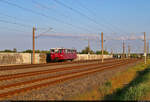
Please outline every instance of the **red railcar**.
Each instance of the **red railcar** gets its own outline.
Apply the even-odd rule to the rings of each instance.
[[[58,61],[71,60],[71,61],[75,59],[76,57],[77,59],[77,53],[75,49],[71,49],[59,48],[52,48],[50,51],[51,62],[52,61]]]

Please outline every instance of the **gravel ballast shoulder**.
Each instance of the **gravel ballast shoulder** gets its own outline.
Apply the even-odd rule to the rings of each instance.
[[[45,87],[35,90],[30,91],[25,93],[20,94],[16,96],[11,96],[13,97],[8,98],[8,100],[67,100],[68,98],[78,94],[83,93],[87,91],[92,89],[92,88],[96,86],[100,86],[109,79],[113,76],[119,72],[121,72],[126,70],[130,67],[140,62],[136,62],[136,63],[129,64],[125,66],[120,67],[111,69],[112,70],[107,70],[100,72],[95,73],[90,75],[81,77],[81,78],[65,81],[65,82],[50,86]]]

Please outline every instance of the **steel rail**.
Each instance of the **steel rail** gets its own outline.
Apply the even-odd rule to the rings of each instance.
[[[23,65],[25,64],[21,65],[17,65],[5,66],[0,66],[0,71],[4,71],[7,70],[5,71],[9,70],[22,69],[31,68],[44,67],[49,66],[62,65],[68,64],[79,63],[85,63],[90,62],[99,61],[101,60],[81,60],[83,61],[79,61],[67,62],[52,62],[54,63],[50,62],[52,63],[37,64],[29,64]],[[108,58],[110,59],[105,59],[106,61],[109,60],[114,60],[114,58]]]
[[[93,64],[81,65],[69,67],[58,68],[45,70],[38,71],[34,71],[30,72],[20,73],[8,75],[1,75],[0,77],[0,81],[7,80],[15,79],[19,78],[32,76],[44,74],[50,74],[51,73],[64,71],[68,70],[79,69],[92,66],[99,65],[99,63],[95,63],[97,64]],[[108,64],[109,63],[114,63],[116,60],[115,60],[111,61],[105,62],[100,65],[101,67]],[[118,61],[126,61],[124,60],[117,60],[118,63]]]
[[[97,72],[104,71],[102,70],[114,68],[124,65],[128,63],[132,63],[138,61],[136,60],[131,60],[133,61],[129,61],[125,63],[124,61],[124,63],[120,63],[116,65],[109,66],[102,69],[99,69],[85,73],[82,73],[78,75],[76,75],[69,77],[60,79],[45,83],[35,85],[23,88],[14,90],[12,91],[5,92],[0,94],[1,99],[2,98],[5,98],[11,95],[14,95],[28,91],[31,91],[33,89],[42,88],[40,87],[48,86],[62,82],[76,78],[87,75]]]
[[[51,78],[56,78],[69,75],[77,73],[79,73],[92,70],[99,69],[104,69],[110,65],[108,63],[106,66],[102,66],[101,68],[101,66],[97,66],[93,68],[88,69],[90,68],[87,69],[79,70],[73,72],[63,73],[65,74],[56,75],[48,77],[36,79],[31,80],[22,82],[20,82],[12,84],[1,86],[0,85],[0,90],[7,88],[14,87],[18,86],[32,83],[41,81],[46,80],[53,79]],[[113,63],[113,65],[122,63],[120,62],[117,62]],[[128,62],[129,61],[125,62],[128,63]],[[111,65],[112,67],[112,64]]]

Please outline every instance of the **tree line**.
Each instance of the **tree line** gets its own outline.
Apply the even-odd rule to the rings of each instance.
[[[102,54],[102,51],[95,51],[95,52],[88,47],[86,47],[82,50],[80,51],[82,52],[76,52],[79,54]],[[6,49],[2,51],[0,51],[1,52],[7,52],[14,53],[18,52],[16,48],[12,49],[14,50]],[[48,50],[35,50],[35,53],[50,53],[50,51]],[[20,51],[19,53],[30,53],[34,52],[30,49],[28,49],[24,51]],[[109,52],[104,50],[104,54],[109,54]]]
[[[7,49],[0,51],[0,52],[4,52],[17,53],[17,52],[20,53],[30,53],[34,52],[30,49],[28,49],[24,51],[17,51],[17,49],[15,47],[13,50]],[[35,50],[35,53],[49,53],[51,51],[43,50]]]

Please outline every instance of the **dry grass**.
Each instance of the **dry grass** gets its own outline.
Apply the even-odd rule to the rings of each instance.
[[[123,72],[121,72],[117,74],[111,79],[102,86],[99,88],[100,87],[95,88],[92,90],[88,92],[86,92],[84,93],[71,98],[73,100],[102,100],[106,99],[107,94],[108,95],[112,95],[115,92],[119,91],[132,81],[134,79],[137,77],[137,71],[141,71],[145,69],[148,65],[143,65],[145,64],[141,63],[133,67],[128,69],[127,71]],[[150,97],[148,97],[150,94],[145,97],[143,98],[146,99],[150,99]],[[149,63],[147,64],[150,64],[150,60]]]
[[[109,94],[104,97],[104,99],[109,100],[144,100],[146,99],[141,97],[144,97],[149,91],[150,93],[150,80],[149,82],[150,76],[150,70],[149,72],[150,66],[150,60],[147,65],[143,64],[139,65],[136,66],[131,69],[128,70],[128,71],[117,77],[115,77],[111,80],[112,82],[112,88],[110,90],[112,93]]]

